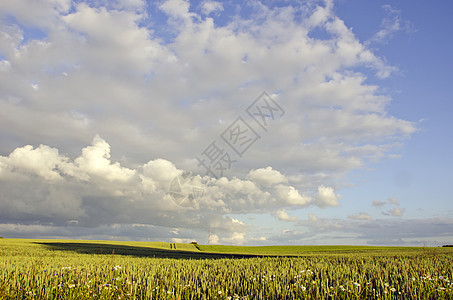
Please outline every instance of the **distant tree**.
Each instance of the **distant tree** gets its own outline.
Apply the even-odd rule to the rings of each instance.
[[[444,245],[441,247],[453,247],[453,245]]]

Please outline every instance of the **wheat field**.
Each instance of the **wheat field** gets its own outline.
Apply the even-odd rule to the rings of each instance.
[[[427,248],[336,246],[290,246],[244,247],[162,243],[158,242],[134,242],[54,240],[0,239],[0,299],[453,299],[453,248]]]

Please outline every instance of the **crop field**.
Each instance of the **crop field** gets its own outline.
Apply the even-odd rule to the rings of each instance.
[[[157,242],[123,242],[101,241],[0,239],[0,299],[453,299],[453,248],[362,247],[358,246],[289,246],[243,247],[182,244],[173,244]]]

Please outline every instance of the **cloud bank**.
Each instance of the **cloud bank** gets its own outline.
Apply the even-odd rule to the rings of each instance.
[[[0,230],[13,236],[60,236],[178,240],[201,239],[210,230],[213,243],[261,243],[271,238],[253,236],[245,217],[240,221],[232,215],[261,214],[291,224],[299,219],[288,212],[313,207],[329,209],[342,205],[341,188],[345,174],[391,155],[404,139],[416,131],[415,123],[389,115],[387,109],[391,99],[378,86],[368,83],[368,77],[385,78],[398,70],[370,50],[334,12],[332,1],[313,1],[303,5],[268,6],[256,1],[246,2],[246,9],[229,2],[205,1],[197,4],[182,0],[169,0],[151,4],[141,1],[84,1],[52,0],[40,5],[28,0],[0,2],[0,206]],[[257,142],[241,157],[230,150],[233,162],[223,177],[215,178],[206,174],[195,158],[236,119],[247,115],[245,110],[265,90],[287,112],[266,131],[248,119],[259,135]],[[203,197],[195,206],[187,208],[176,206],[168,192],[171,179],[186,172],[192,172],[203,184]],[[405,210],[396,207],[385,214],[401,216]],[[349,218],[355,220],[369,220],[366,212]],[[321,31],[326,33],[323,38],[315,35]]]

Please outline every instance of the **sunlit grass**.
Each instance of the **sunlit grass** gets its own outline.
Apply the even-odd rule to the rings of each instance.
[[[359,253],[376,254],[386,254],[403,253],[420,252],[421,247],[390,247],[356,246],[345,246],[341,245],[337,246],[251,246],[253,247],[218,245],[199,245],[198,248],[202,251],[221,253],[239,253],[252,254],[275,255],[297,255],[320,254],[337,254],[344,253],[355,254]]]
[[[335,246],[311,247],[295,247],[291,246],[263,247],[198,246],[199,249],[224,253],[211,256],[217,259],[205,258],[206,253],[189,244],[176,244],[176,250],[170,250],[170,244],[166,243],[96,241],[29,240],[0,239],[0,299],[316,299],[452,299],[453,249],[441,248],[410,248]],[[227,252],[258,254],[258,257],[242,258],[221,258]],[[260,257],[263,253],[300,255],[300,257]]]

